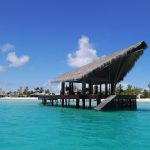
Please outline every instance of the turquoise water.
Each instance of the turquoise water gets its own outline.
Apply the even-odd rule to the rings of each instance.
[[[69,108],[60,108],[43,106],[36,101],[22,101],[16,100],[12,102],[11,100],[0,100],[0,150],[66,150],[146,150],[150,149],[150,103],[138,103],[138,111],[128,111],[106,112],[97,112],[89,110],[81,110]]]

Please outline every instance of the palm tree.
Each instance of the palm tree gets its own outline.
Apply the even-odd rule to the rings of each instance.
[[[26,95],[28,94],[29,90],[28,86],[26,86],[23,93]]]
[[[51,94],[50,90],[49,89],[45,89],[45,94]]]
[[[148,93],[149,96],[148,97],[150,98],[150,83],[148,84],[149,92],[148,90],[149,94]]]
[[[116,94],[121,94],[123,91],[123,86],[124,85],[121,84],[117,85],[116,90]]]
[[[148,85],[149,91],[150,89],[150,82]]]
[[[35,92],[35,93],[39,93],[40,89],[41,88],[38,87],[34,88]]]
[[[43,93],[44,91],[44,90],[41,86],[39,92],[39,93]]]

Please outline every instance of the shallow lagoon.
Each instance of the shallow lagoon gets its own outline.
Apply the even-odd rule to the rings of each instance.
[[[32,100],[0,100],[0,149],[5,150],[54,150],[60,150],[58,149],[67,150],[74,150],[78,149],[83,150],[122,150],[122,149],[129,150],[141,150],[146,150],[150,148],[150,102],[138,102],[138,111],[127,111],[105,112],[97,112],[90,110],[86,110],[69,108],[53,107],[45,106],[41,105],[38,101]]]

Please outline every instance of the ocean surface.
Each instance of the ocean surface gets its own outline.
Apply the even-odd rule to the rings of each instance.
[[[85,110],[70,108],[61,108],[56,107],[44,106],[36,100],[4,100],[0,99],[0,150],[150,150],[150,102],[138,102],[138,111],[122,111],[98,112],[90,110]]]

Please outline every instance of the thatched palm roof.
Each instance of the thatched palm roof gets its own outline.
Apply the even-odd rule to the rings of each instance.
[[[93,81],[91,82],[95,83],[112,82],[116,83],[122,80],[131,69],[134,65],[136,61],[142,54],[147,45],[144,41],[142,41],[129,47],[121,50],[111,55],[101,58],[100,58],[93,62],[88,64],[69,72],[62,75],[53,80],[52,82],[82,82],[83,80],[87,82]]]

